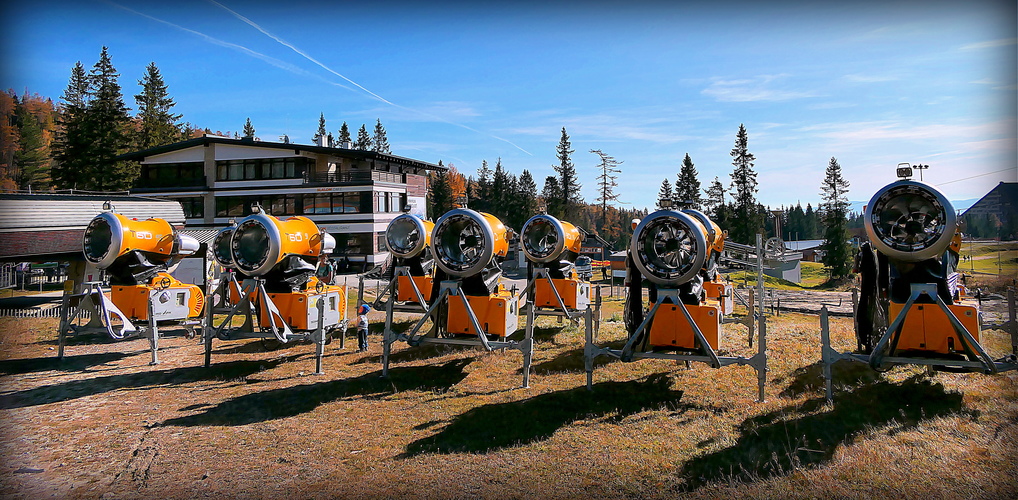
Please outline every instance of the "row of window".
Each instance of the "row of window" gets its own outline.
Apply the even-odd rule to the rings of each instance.
[[[381,192],[372,197],[372,192],[346,192],[342,193],[320,193],[302,194],[230,196],[216,197],[216,217],[243,217],[251,214],[253,205],[258,204],[271,214],[279,216],[294,215],[367,213],[397,213],[406,202],[406,194]],[[188,215],[188,217],[203,217],[201,198],[186,198],[177,200],[192,205],[190,208],[185,204],[185,213],[199,213],[202,215]]]
[[[202,162],[186,162],[188,163],[146,164],[142,164],[137,187],[143,188],[189,186],[200,186],[206,184]]]
[[[302,178],[312,162],[309,158],[297,157],[288,158],[229,160],[221,160],[216,162],[217,173],[216,180],[221,181],[284,179]]]

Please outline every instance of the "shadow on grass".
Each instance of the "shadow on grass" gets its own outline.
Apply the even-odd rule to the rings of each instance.
[[[553,341],[554,336],[561,332],[569,323],[567,322],[560,326],[544,327],[536,326],[534,330],[533,339],[535,343],[541,343]],[[506,337],[510,340],[522,341],[525,337],[527,328],[523,327],[508,337]],[[521,317],[521,322],[526,319]]]
[[[870,368],[867,364],[845,360],[840,360],[832,364],[832,386],[835,391],[848,389],[865,384],[871,384],[880,380],[880,374]],[[823,376],[823,361],[818,361],[813,364],[798,368],[791,374],[789,385],[780,393],[780,397],[794,398],[807,393],[823,393],[825,389],[825,382]],[[783,376],[773,379],[774,384],[781,384],[786,380]]]
[[[0,375],[7,375],[20,374],[44,371],[83,371],[90,367],[116,362],[127,357],[133,356],[146,351],[138,351],[130,353],[104,353],[77,355],[66,355],[63,361],[56,357],[15,359],[0,361]]]
[[[426,453],[483,453],[503,448],[545,440],[560,428],[578,420],[609,415],[616,421],[649,408],[667,406],[674,411],[685,412],[691,406],[678,403],[684,392],[671,389],[671,381],[666,374],[655,374],[644,380],[625,382],[607,382],[595,384],[593,391],[587,391],[585,387],[539,395],[522,401],[486,405],[474,408],[454,418],[451,423],[436,434],[410,443],[401,458],[407,458]]]
[[[681,471],[690,490],[714,482],[735,480],[749,482],[787,474],[798,468],[818,465],[830,461],[839,445],[850,444],[861,434],[872,428],[891,424],[896,426],[892,433],[914,428],[924,420],[966,411],[963,407],[961,394],[945,391],[944,385],[916,376],[898,385],[883,381],[863,386],[851,392],[836,393],[833,409],[812,413],[824,408],[824,398],[818,398],[793,407],[788,407],[744,421],[740,426],[741,435],[735,444],[722,450],[689,459]],[[795,417],[800,413],[810,413]]]
[[[565,351],[551,359],[537,364],[532,365],[533,373],[543,375],[558,373],[573,372],[583,372],[586,370],[585,365],[585,353],[584,348],[579,348]],[[594,368],[616,361],[614,357],[602,355],[594,358],[593,363]],[[599,344],[599,347],[619,350],[624,347],[626,340],[619,340],[604,344]],[[522,373],[522,366],[516,373]]]
[[[301,385],[249,394],[232,399],[211,407],[201,413],[166,420],[162,425],[173,426],[233,426],[291,417],[311,411],[325,403],[360,396],[382,396],[402,391],[424,391],[448,389],[467,376],[463,370],[470,360],[456,360],[437,366],[390,368],[388,378],[381,378],[379,370],[355,378]]]
[[[0,409],[19,408],[66,401],[122,389],[130,389],[188,383],[207,380],[231,380],[245,377],[293,360],[300,356],[296,355],[270,360],[237,361],[215,364],[207,368],[203,366],[151,371],[137,373],[113,375],[76,380],[14,392],[0,397]]]
[[[478,346],[472,346],[445,344],[434,344],[428,343],[419,346],[406,348],[392,353],[389,358],[391,364],[431,359],[441,357],[450,354],[465,351],[472,351],[481,349],[478,354],[484,350]],[[355,361],[350,364],[382,363],[382,355],[370,355]]]

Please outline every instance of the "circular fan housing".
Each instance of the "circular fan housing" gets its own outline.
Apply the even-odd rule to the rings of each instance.
[[[522,250],[528,260],[538,263],[546,263],[554,261],[567,250],[579,254],[582,243],[579,230],[573,225],[546,214],[540,214],[531,218],[524,224],[520,237]]]
[[[330,241],[332,247],[336,246],[334,239],[324,237],[316,224],[306,217],[292,217],[282,221],[273,216],[263,213],[255,213],[241,220],[237,225],[230,240],[230,253],[236,268],[247,275],[260,276],[269,273],[285,256],[294,255],[314,258],[328,250]]]
[[[232,255],[231,242],[234,231],[236,227],[232,226],[220,230],[213,240],[213,255],[217,263],[221,266],[227,268],[235,268],[236,266]]]
[[[435,224],[431,238],[437,266],[452,276],[467,277],[475,275],[483,270],[495,256],[504,256],[508,249],[505,227],[500,220],[489,214],[481,213],[468,209],[455,209],[445,213]]]
[[[864,213],[864,226],[871,242],[878,251],[895,260],[913,262],[921,261],[941,255],[950,244],[956,229],[956,217],[953,207],[943,194],[931,186],[914,180],[901,180],[883,187],[871,198]]]
[[[143,220],[130,219],[114,212],[103,212],[94,217],[83,233],[82,246],[84,257],[100,269],[105,269],[112,265],[118,258],[132,251],[145,252],[152,261],[164,262],[173,257],[175,237],[173,226],[163,219],[155,218]]]
[[[393,219],[387,227],[385,235],[388,248],[395,256],[403,258],[411,258],[416,256],[431,244],[431,234],[434,224],[417,216],[409,214],[403,214]]]
[[[700,271],[704,264],[707,252],[706,229],[698,220],[687,214],[670,210],[659,210],[642,219],[635,230],[631,246],[631,251],[635,265],[641,273],[654,283],[666,286],[677,286],[690,280]]]
[[[724,248],[725,235],[718,225],[714,222],[705,214],[700,211],[693,209],[684,209],[682,212],[692,216],[703,225],[707,232],[706,237],[707,243],[710,249],[718,253],[722,252]]]

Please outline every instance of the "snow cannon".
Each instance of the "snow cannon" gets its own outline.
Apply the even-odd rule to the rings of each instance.
[[[281,220],[260,210],[239,221],[230,239],[230,254],[237,270],[249,276],[264,276],[277,273],[288,276],[309,271],[313,274],[319,256],[331,253],[336,245],[335,239],[309,219],[300,215]]]
[[[563,260],[573,261],[579,255],[582,243],[581,231],[569,222],[561,221],[554,217],[546,214],[540,214],[531,218],[525,223],[521,232],[521,247],[527,259],[532,262],[542,264]]]
[[[200,244],[195,238],[178,233],[166,219],[152,218],[144,220],[132,219],[111,211],[105,211],[94,218],[84,231],[82,245],[84,257],[98,268],[107,271],[111,277],[111,284],[121,284],[134,285],[157,272],[173,265],[180,259],[197,251]]]
[[[446,212],[435,224],[431,238],[437,266],[450,276],[464,278],[478,275],[494,262],[505,257],[508,251],[508,243],[513,233],[496,217],[490,214],[460,208]]]
[[[431,246],[431,240],[434,223],[423,219],[415,215],[403,214],[391,220],[385,231],[386,240],[389,250],[398,258],[408,259],[418,256]]]
[[[942,193],[930,185],[910,179],[903,179],[888,185],[877,191],[867,205],[864,214],[864,226],[873,248],[893,260],[904,262],[918,262],[939,256],[949,247],[957,229],[956,214],[951,204]]]

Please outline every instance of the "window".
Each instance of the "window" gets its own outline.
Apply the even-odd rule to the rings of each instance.
[[[203,198],[197,197],[189,197],[187,198],[180,198],[176,199],[181,205],[184,212],[185,218],[199,218],[204,217],[204,202]]]
[[[336,241],[336,248],[333,255],[373,254],[372,243],[372,239],[375,235],[372,233],[331,233]],[[382,234],[383,239],[385,234]]]
[[[378,252],[386,251],[387,247],[385,233],[381,232],[382,233],[376,233],[376,247]]]
[[[282,179],[296,179],[301,178],[311,162],[309,158],[273,158],[238,160],[225,160],[217,161],[217,180],[224,181]]]
[[[138,180],[137,187],[145,188],[200,186],[205,184],[203,163],[198,162],[182,163],[150,164],[142,165]]]

